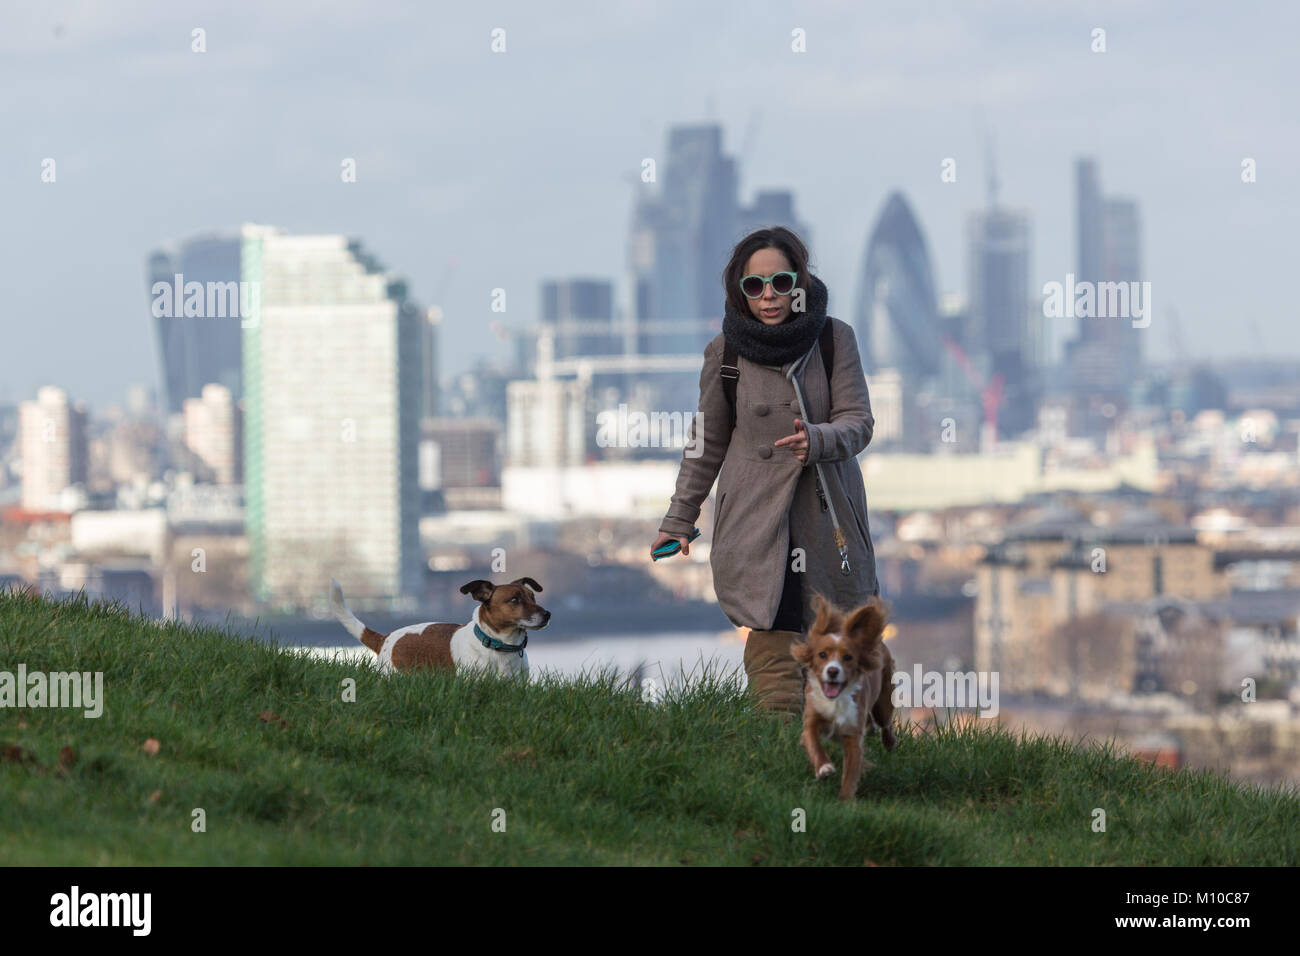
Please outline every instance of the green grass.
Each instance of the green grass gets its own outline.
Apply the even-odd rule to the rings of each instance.
[[[1079,749],[1063,739],[1017,737],[1000,728],[900,728],[900,746],[890,754],[869,737],[867,770],[854,805],[835,800],[836,781],[816,783],[797,744],[798,726],[754,710],[732,676],[705,670],[652,706],[608,672],[522,684],[498,679],[425,673],[385,679],[368,667],[313,659],[219,631],[149,622],[118,606],[75,601],[57,605],[27,593],[0,593],[0,671],[103,671],[105,711],[98,720],[67,709],[0,709],[0,864],[841,864],[1295,865],[1300,857],[1300,802],[1293,793],[1234,785],[1209,772],[1165,772],[1097,744]],[[1093,808],[1107,812],[1107,832],[1092,832]],[[206,812],[206,832],[191,831],[193,808]],[[795,809],[806,811],[806,832],[792,831]],[[356,681],[356,702],[341,699],[346,678]],[[496,808],[505,810],[505,833],[492,828]],[[258,719],[265,710],[279,714],[288,725]],[[151,737],[161,744],[156,756],[141,750]],[[65,746],[76,760],[59,767]]]

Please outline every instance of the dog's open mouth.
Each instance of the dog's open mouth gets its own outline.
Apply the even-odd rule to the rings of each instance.
[[[828,699],[835,699],[840,693],[844,686],[843,682],[833,682],[822,680],[821,687],[824,694]]]

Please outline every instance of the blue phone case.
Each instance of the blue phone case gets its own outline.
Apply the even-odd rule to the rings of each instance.
[[[664,557],[670,556],[679,552],[681,547],[680,542],[674,539],[661,545],[657,548],[652,550],[652,559],[657,560]],[[700,536],[701,532],[698,528],[694,528],[688,540],[693,541]]]

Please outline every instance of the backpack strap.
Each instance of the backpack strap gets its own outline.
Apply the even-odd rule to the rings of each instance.
[[[729,413],[729,421],[728,436],[734,431],[736,420],[736,395],[739,372],[737,354],[730,342],[724,339],[724,352],[720,368],[723,390],[728,403]]]
[[[827,317],[820,338],[820,348],[828,386],[828,395],[830,390],[830,384],[832,380],[832,371],[834,364],[834,335],[831,317]]]
[[[720,372],[724,394],[727,400],[729,409],[729,425],[728,434],[734,431],[736,419],[736,396],[739,371],[737,354],[731,343],[724,338],[724,348]],[[821,354],[829,390],[834,362],[834,342],[833,327],[828,316],[819,340]]]

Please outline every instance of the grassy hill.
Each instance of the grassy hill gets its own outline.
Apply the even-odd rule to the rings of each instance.
[[[608,672],[522,685],[490,678],[425,673],[385,679],[367,667],[317,660],[216,630],[160,625],[115,606],[76,601],[58,605],[26,593],[0,592],[0,672],[103,671],[105,706],[98,720],[71,709],[0,709],[0,864],[842,864],[1295,865],[1300,859],[1300,802],[1294,794],[1236,786],[1209,772],[1165,772],[1099,746],[1079,750],[1061,739],[1025,739],[996,728],[923,730],[905,726],[893,754],[869,738],[869,767],[854,805],[835,801],[835,782],[815,782],[797,744],[798,726],[754,710],[732,680],[711,673],[649,705]],[[1107,812],[1107,832],[1092,832],[1093,808]],[[206,832],[191,829],[196,807],[206,815]],[[804,833],[791,828],[800,808],[807,817]],[[348,678],[355,680],[355,702],[343,700]]]

